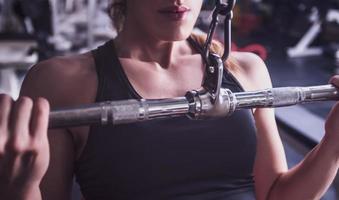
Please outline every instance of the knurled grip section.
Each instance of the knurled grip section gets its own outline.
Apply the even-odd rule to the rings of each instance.
[[[143,118],[145,117],[145,113],[147,113],[147,109],[146,111],[147,106],[143,106],[143,102],[136,100],[129,100],[125,101],[117,101],[113,103],[108,103],[108,105],[105,105],[106,109],[110,109],[107,113],[107,119],[108,123],[119,124],[130,123],[139,121]],[[102,115],[102,119],[106,118]]]
[[[303,101],[305,98],[302,91],[298,88],[289,87],[285,87],[283,88],[276,88],[269,90],[271,91],[270,94],[272,98],[272,106],[275,107],[279,107],[283,106],[294,105],[298,103]]]

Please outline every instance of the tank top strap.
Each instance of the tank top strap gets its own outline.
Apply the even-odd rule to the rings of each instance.
[[[98,83],[96,99],[95,101],[97,102],[101,99],[102,99],[104,92],[103,94],[103,89],[106,81],[107,81],[104,75],[105,73],[104,65],[102,64],[103,60],[103,55],[102,50],[104,47],[105,46],[100,46],[96,49],[92,50],[92,54],[94,59],[97,76]]]
[[[96,101],[103,101],[109,99],[119,100],[132,98],[130,97],[132,96],[129,92],[129,87],[125,84],[126,82],[124,74],[121,68],[121,64],[115,50],[113,39],[100,46],[96,49],[92,51],[94,57],[96,68],[98,80],[98,85]],[[111,93],[107,93],[108,90]]]

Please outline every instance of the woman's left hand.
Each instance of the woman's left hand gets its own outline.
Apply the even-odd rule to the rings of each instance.
[[[327,141],[331,144],[332,144],[336,152],[335,152],[338,158],[339,158],[339,102],[337,102],[332,108],[328,116],[327,117],[325,124],[325,136],[327,140],[331,140],[332,141]],[[339,89],[339,75],[335,75],[330,79],[329,83],[333,84],[335,86]]]

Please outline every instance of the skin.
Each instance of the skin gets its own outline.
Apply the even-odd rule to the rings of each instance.
[[[15,102],[6,95],[0,95],[0,199],[45,199],[49,200],[70,199],[74,167],[73,163],[79,158],[87,140],[89,127],[83,127],[53,130],[47,130],[49,107],[53,108],[86,104],[94,102],[98,85],[93,58],[91,53],[65,58],[55,58],[38,64],[30,70],[24,82],[19,100]],[[123,31],[115,40],[118,55],[128,78],[136,90],[142,97],[150,99],[183,96],[187,91],[201,87],[204,66],[200,55],[189,46],[185,39],[190,35],[203,0],[173,0],[169,1],[157,0],[128,0],[128,13]],[[328,117],[325,127],[325,136],[321,143],[312,150],[298,166],[288,171],[282,145],[278,132],[272,109],[255,109],[254,114],[257,131],[257,153],[254,169],[256,199],[318,199],[326,190],[336,174],[338,167],[339,146],[335,144],[339,137],[339,105],[335,104]],[[241,68],[232,72],[247,91],[270,88],[271,82],[267,69],[262,60],[253,54],[245,53],[231,53]],[[179,4],[183,4],[191,9],[190,15],[185,21],[175,22],[159,16],[158,9]],[[339,76],[335,76],[329,81],[339,87]]]

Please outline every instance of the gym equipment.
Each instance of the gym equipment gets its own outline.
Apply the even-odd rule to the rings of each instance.
[[[310,20],[312,23],[312,25],[304,35],[294,47],[288,48],[287,53],[289,57],[294,58],[292,57],[313,56],[322,55],[323,53],[323,47],[310,47],[311,44],[321,32],[322,30],[323,21],[320,17],[319,10],[315,7],[314,7],[310,16]],[[331,9],[330,8],[327,12],[325,20],[328,22],[335,22],[339,24],[339,10]]]
[[[106,102],[78,107],[76,108],[55,110],[50,113],[50,128],[58,128],[63,127],[96,124],[104,125],[111,124],[115,125],[120,124],[131,123],[167,117],[167,118],[187,115],[190,119],[202,119],[216,117],[225,117],[233,113],[235,110],[264,107],[279,107],[311,102],[331,100],[339,100],[339,91],[334,87],[330,85],[322,85],[324,86],[302,87],[287,87],[275,88],[258,91],[233,93],[227,89],[221,88],[219,97],[215,100],[219,103],[213,103],[213,95],[205,91],[192,91],[187,93],[185,97],[181,97],[168,99],[150,100],[140,99],[142,100],[129,100]]]

